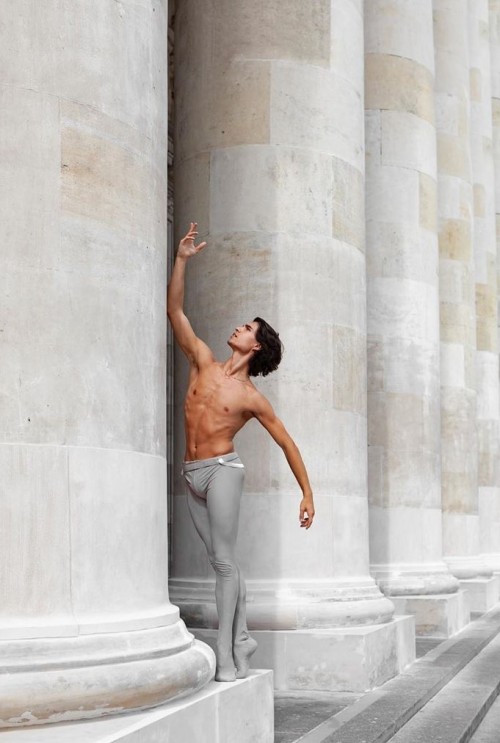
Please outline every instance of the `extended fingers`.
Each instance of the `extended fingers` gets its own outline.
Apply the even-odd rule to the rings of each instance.
[[[186,238],[190,239],[194,239],[197,234],[198,234],[197,229],[197,223],[190,223],[190,226],[188,231],[186,235]]]

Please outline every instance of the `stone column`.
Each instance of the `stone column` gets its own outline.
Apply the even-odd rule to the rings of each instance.
[[[165,437],[165,275],[166,206],[166,4],[162,2],[51,0],[42,4],[9,0],[3,4],[0,51],[0,138],[2,261],[0,300],[2,358],[0,388],[2,402],[0,532],[0,654],[3,673],[0,680],[0,724],[9,726],[93,717],[147,707],[197,690],[210,679],[215,666],[212,651],[190,636],[168,596]]]
[[[497,311],[498,329],[497,342],[500,353],[500,0],[490,0],[489,5],[490,56],[491,68],[492,114],[493,154],[495,177],[495,210],[496,232],[497,262]],[[498,470],[497,475],[500,479],[500,474]],[[500,445],[500,431],[499,433],[499,447]],[[497,459],[499,470],[500,463]]]
[[[274,668],[277,688],[368,688],[397,671],[411,654],[411,633],[402,656],[397,647],[398,622],[391,621],[393,606],[380,592],[368,572],[366,464],[366,409],[363,92],[363,25],[361,0],[281,1],[217,0],[206,7],[190,0],[179,5],[176,35],[176,213],[179,236],[193,218],[209,247],[189,264],[186,308],[195,328],[221,358],[227,357],[226,339],[236,324],[260,314],[279,331],[287,349],[280,370],[256,384],[271,400],[302,451],[315,491],[318,518],[308,533],[298,529],[299,490],[279,448],[257,423],[250,423],[235,443],[247,466],[239,540],[240,558],[247,581],[249,623],[261,645],[254,664]],[[198,637],[212,638],[216,624],[213,575],[186,510],[183,485],[179,480],[175,509],[172,593],[189,625],[199,627]],[[178,418],[181,422],[186,367],[178,360]],[[178,428],[178,465],[183,455],[183,436]],[[372,643],[378,643],[377,657],[371,654]]]
[[[456,581],[443,562],[440,463],[440,421],[438,244],[436,229],[436,135],[433,98],[434,70],[432,0],[371,0],[365,4],[367,216],[368,334],[368,420],[371,571],[386,594],[390,595],[399,611],[415,613],[418,632],[446,635],[457,631],[466,621]]]
[[[477,415],[479,466],[479,507],[481,548],[487,565],[494,570],[500,570],[500,489],[498,484],[499,384],[498,376],[497,299],[495,205],[495,179],[492,149],[492,100],[489,31],[489,9],[488,0],[479,0],[469,3],[471,119],[471,144],[474,199],[474,242],[477,336],[476,372],[477,380]]]
[[[441,341],[441,410],[443,549],[446,563],[457,578],[464,580],[463,587],[467,588],[471,609],[482,611],[489,609],[496,601],[496,582],[479,557],[478,458],[476,419],[476,336],[475,285],[473,247],[473,199],[470,136],[470,79],[468,49],[468,0],[434,0],[434,36],[436,71],[435,89],[438,175],[438,210]]]

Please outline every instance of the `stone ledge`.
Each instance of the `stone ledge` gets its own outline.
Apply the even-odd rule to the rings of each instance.
[[[467,626],[470,620],[469,596],[463,589],[451,594],[443,594],[412,596],[390,596],[398,615],[406,615],[410,614],[415,617],[416,633],[418,637],[430,637],[449,638]]]
[[[163,705],[152,710],[96,720],[56,724],[11,730],[2,732],[2,743],[90,743],[156,743],[160,741],[185,741],[191,743],[265,743],[273,743],[274,714],[273,707],[272,675],[271,671],[252,671],[248,678],[231,683],[211,683],[190,697]]]
[[[345,628],[298,630],[289,630],[250,631],[260,645],[252,659],[256,667],[273,669],[275,689],[282,691],[366,691],[382,684],[399,673],[415,659],[414,617],[398,617],[390,622],[383,624]],[[217,630],[190,628],[196,638],[215,648]]]
[[[493,608],[498,601],[500,596],[500,581],[498,575],[488,578],[460,579],[460,586],[468,592],[470,607],[471,611],[478,612],[485,612]]]

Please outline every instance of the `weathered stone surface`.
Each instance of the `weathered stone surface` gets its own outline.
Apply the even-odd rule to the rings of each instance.
[[[432,99],[433,77],[431,70],[406,57],[387,54],[367,54],[365,60],[365,105],[367,109],[379,109],[409,112],[432,123],[434,119],[434,108]]]
[[[200,689],[214,674],[214,656],[207,647],[193,643],[168,596],[165,434],[165,317],[167,162],[167,35],[165,2],[104,0],[98,7],[63,0],[35,6],[9,3],[0,32],[1,70],[0,178],[7,186],[0,196],[0,219],[5,262],[1,280],[2,346],[0,456],[3,470],[1,580],[9,593],[0,610],[0,639],[7,687],[1,690],[1,725],[25,725],[94,717],[150,706]]]

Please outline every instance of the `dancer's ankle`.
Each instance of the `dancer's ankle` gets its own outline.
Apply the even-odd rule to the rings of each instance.
[[[227,645],[221,646],[217,645],[216,650],[216,669],[215,680],[223,682],[231,682],[236,680],[236,669],[233,658],[232,648],[227,649]]]

